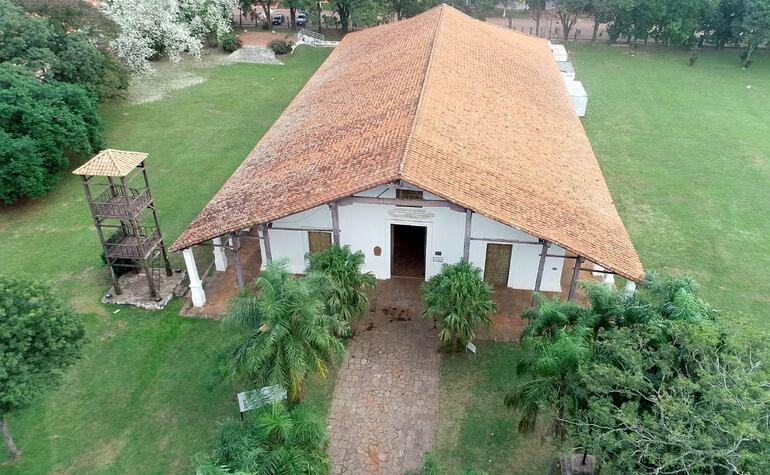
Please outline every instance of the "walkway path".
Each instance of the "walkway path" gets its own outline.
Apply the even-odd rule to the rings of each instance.
[[[227,59],[231,62],[266,64],[284,64],[276,59],[274,52],[267,47],[259,45],[244,45],[243,47],[230,54]]]
[[[349,344],[347,356],[339,373],[329,418],[330,448],[333,474],[400,474],[420,467],[424,453],[431,449],[438,392],[438,364],[437,341],[433,323],[419,320],[419,282],[412,279],[392,279],[388,281],[378,281],[377,295],[372,300],[369,312],[364,319],[355,323],[355,335]]]

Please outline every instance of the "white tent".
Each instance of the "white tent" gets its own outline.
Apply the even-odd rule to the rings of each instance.
[[[557,66],[558,66],[564,80],[575,80],[575,70],[570,61],[556,61]]]
[[[568,61],[568,55],[564,45],[555,44],[551,44],[550,47],[555,60],[556,62]]]
[[[585,117],[588,100],[588,96],[581,82],[580,81],[568,80],[565,79],[565,83],[569,94],[572,100],[576,112],[579,117]]]

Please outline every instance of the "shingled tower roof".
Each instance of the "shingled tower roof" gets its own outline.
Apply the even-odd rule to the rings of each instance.
[[[127,175],[148,157],[148,153],[125,151],[113,149],[106,149],[101,151],[84,164],[73,171],[73,174],[91,176],[102,176],[121,177]]]
[[[546,41],[473,19],[444,4],[412,18],[347,35],[212,200],[171,247],[179,250],[226,233],[287,216],[383,184],[400,179],[492,219],[554,243],[630,279],[643,279],[643,268],[616,209],[594,155]]]

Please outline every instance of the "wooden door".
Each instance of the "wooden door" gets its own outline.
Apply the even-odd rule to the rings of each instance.
[[[507,286],[512,253],[512,244],[498,244],[488,243],[486,249],[486,255],[484,273],[484,280],[493,285]]]
[[[309,231],[308,234],[309,248],[309,252],[312,254],[320,252],[327,249],[331,246],[332,238],[332,234],[328,232],[323,232]]]

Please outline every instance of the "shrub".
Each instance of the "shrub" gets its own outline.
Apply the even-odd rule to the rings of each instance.
[[[221,422],[217,438],[216,446],[210,456],[198,459],[196,474],[223,474],[227,473],[256,474],[320,474],[329,472],[330,462],[326,450],[328,442],[323,421],[314,413],[300,405],[288,410],[282,403],[264,406],[249,413],[244,421],[228,418]]]
[[[9,203],[25,197],[33,198],[41,196],[51,190],[60,178],[60,174],[68,165],[67,155],[87,156],[101,147],[103,126],[98,114],[96,97],[79,86],[55,81],[40,82],[32,73],[7,65],[0,65],[0,159],[0,200]]]
[[[423,299],[426,307],[421,317],[425,319],[432,318],[438,318],[439,337],[443,345],[457,349],[465,347],[467,343],[475,338],[475,328],[480,324],[491,325],[490,315],[497,310],[496,304],[491,299],[493,292],[491,286],[484,281],[481,275],[481,270],[466,261],[451,265],[445,265],[440,273],[434,276],[422,286]]]
[[[267,46],[277,55],[283,55],[288,54],[292,52],[292,42],[279,39],[277,39],[270,42]]]
[[[231,53],[241,48],[243,43],[239,37],[232,33],[228,33],[223,36],[220,40],[221,45],[224,51]]]
[[[325,300],[327,313],[336,318],[345,326],[352,318],[360,318],[367,309],[369,300],[366,292],[375,288],[376,282],[375,276],[370,272],[362,273],[360,269],[364,263],[364,255],[362,251],[352,252],[349,245],[342,247],[334,245],[321,252],[306,255],[309,262],[307,272],[309,276],[316,273],[326,276],[330,282],[328,295]]]

